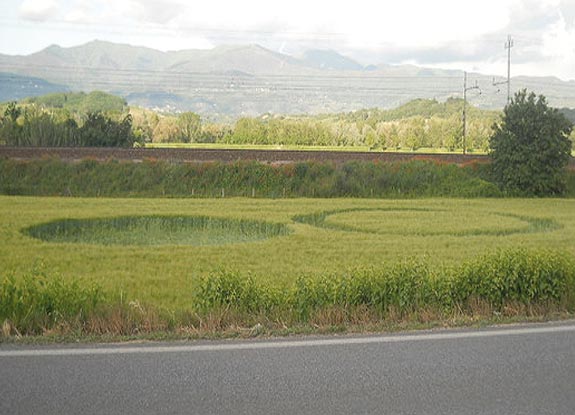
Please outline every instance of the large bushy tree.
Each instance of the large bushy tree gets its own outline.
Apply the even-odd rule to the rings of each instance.
[[[132,117],[128,114],[120,121],[115,121],[99,112],[88,113],[83,125],[79,129],[79,140],[82,146],[97,147],[131,147],[135,140],[132,130]]]
[[[538,196],[562,194],[565,190],[566,167],[569,161],[571,150],[571,143],[568,137],[573,127],[572,123],[557,110],[548,106],[545,98],[523,90],[516,94],[509,104],[505,107],[501,122],[494,125],[493,133],[490,139],[490,152],[493,177],[501,188],[512,193]]]
[[[132,128],[132,118],[130,114],[117,121],[100,112],[88,113],[83,123],[79,126],[75,119],[71,117],[65,112],[49,112],[34,105],[22,108],[11,102],[4,112],[4,116],[0,118],[0,143],[12,146],[42,146],[51,147],[74,146],[111,147],[131,147],[136,140]]]

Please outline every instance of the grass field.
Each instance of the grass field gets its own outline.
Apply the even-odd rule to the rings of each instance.
[[[12,275],[18,278],[36,269],[52,275],[96,282],[106,289],[123,291],[131,298],[169,309],[189,309],[195,283],[200,276],[223,269],[251,273],[256,281],[284,284],[293,282],[298,276],[340,271],[362,266],[376,266],[409,258],[424,258],[431,263],[455,264],[498,248],[542,248],[575,253],[575,199],[467,199],[374,200],[358,199],[133,199],[0,197],[0,277]],[[65,219],[107,219],[136,217],[139,226],[126,225],[119,242],[86,238],[45,240],[34,238],[29,227]],[[217,230],[210,245],[180,238],[177,243],[161,232],[161,221],[148,221],[149,217],[174,218],[216,218]],[[227,240],[225,234],[260,232],[249,229],[237,231],[237,226],[242,220],[254,223],[284,224],[288,230],[269,235]],[[201,239],[210,241],[210,231],[203,225]],[[134,235],[129,232],[137,233],[140,242],[129,242]],[[196,232],[197,225],[189,226],[190,232]]]

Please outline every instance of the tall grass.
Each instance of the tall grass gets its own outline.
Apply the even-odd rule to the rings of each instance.
[[[123,197],[128,196],[157,197],[211,197],[234,196],[275,198],[284,197],[412,197],[489,197],[501,195],[496,186],[480,177],[480,172],[471,167],[462,168],[454,165],[443,165],[425,161],[415,161],[400,163],[349,162],[342,165],[312,162],[276,166],[255,162],[180,164],[156,161],[146,161],[142,163],[85,160],[79,163],[67,163],[56,160],[19,161],[9,160],[0,160],[0,193],[10,195],[34,195],[97,196]]]
[[[130,335],[160,331],[167,331],[174,328],[173,315],[161,311],[154,307],[143,306],[137,301],[128,301],[123,293],[113,295],[103,290],[99,285],[73,280],[66,280],[58,276],[50,277],[38,272],[33,272],[21,278],[7,277],[0,281],[0,338],[5,337],[29,335]]]
[[[48,330],[58,327],[81,329],[98,307],[107,301],[102,290],[96,285],[81,284],[77,281],[66,281],[61,278],[49,278],[39,273],[32,273],[21,278],[7,277],[0,283],[0,322],[4,322],[5,327],[11,327],[17,332],[27,334],[40,334]]]
[[[478,301],[494,311],[501,311],[503,307],[512,304],[519,304],[527,306],[561,306],[572,311],[575,309],[575,263],[571,256],[547,251],[506,250],[480,257],[458,266],[430,267],[426,262],[417,260],[407,261],[388,266],[358,269],[346,273],[299,277],[293,285],[281,288],[263,284],[258,285],[250,278],[242,278],[236,273],[224,272],[211,275],[202,279],[196,290],[195,304],[200,312],[224,308],[264,315],[277,316],[278,311],[298,322],[304,322],[321,310],[337,308],[349,312],[358,309],[368,309],[383,320],[391,315],[406,315],[424,310],[433,310],[440,314],[448,314],[458,310],[470,313]]]

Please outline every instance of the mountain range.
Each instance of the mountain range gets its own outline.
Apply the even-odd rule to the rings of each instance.
[[[80,46],[64,48],[55,45],[26,56],[0,55],[0,102],[53,92],[99,90],[124,97],[129,104],[167,111],[195,111],[207,117],[257,115],[269,112],[287,114],[341,112],[373,107],[386,108],[394,107],[415,98],[434,98],[438,100],[463,96],[463,71],[425,68],[412,65],[395,65],[381,64],[365,66],[333,50],[310,50],[297,57],[271,51],[257,45],[221,46],[208,50],[185,50],[174,52],[164,52],[147,48],[100,41],[94,41]],[[512,77],[511,84],[513,91],[524,88],[546,96],[551,106],[575,108],[575,81],[565,82],[553,77]],[[506,102],[506,85],[493,86],[493,82],[503,82],[506,78],[471,73],[467,75],[469,87],[476,84],[480,89],[469,90],[467,96],[472,104],[485,108],[502,108]]]

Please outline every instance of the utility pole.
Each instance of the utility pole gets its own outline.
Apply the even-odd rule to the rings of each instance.
[[[507,79],[506,81],[496,82],[494,78],[493,81],[493,86],[501,85],[503,84],[507,84],[507,104],[509,104],[511,99],[510,76],[510,65],[511,49],[514,45],[513,39],[512,39],[511,35],[508,35],[508,39],[504,46],[505,49],[507,49]]]
[[[511,49],[514,45],[511,35],[508,35],[508,40],[505,45],[506,50],[507,48],[508,54],[508,61],[507,80],[507,104],[511,103],[510,102],[510,63]]]
[[[466,154],[466,109],[467,95],[467,91],[475,89],[478,89],[481,95],[481,91],[476,81],[474,86],[468,87],[467,84],[467,73],[468,72],[464,71],[464,77],[463,100],[463,110],[462,114],[463,130],[463,140],[462,144],[463,148],[463,154]]]

